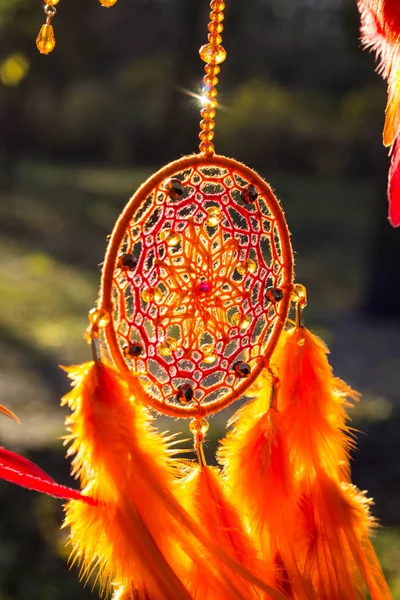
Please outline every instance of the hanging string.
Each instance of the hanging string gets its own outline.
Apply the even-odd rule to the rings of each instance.
[[[208,43],[204,45],[200,48],[200,57],[206,64],[205,68],[206,74],[203,79],[204,84],[202,89],[203,107],[201,111],[202,120],[200,124],[201,130],[199,136],[201,141],[199,148],[202,155],[211,156],[214,154],[214,145],[212,141],[214,138],[215,118],[217,103],[216,97],[218,93],[216,87],[218,83],[218,75],[220,71],[219,64],[225,61],[227,55],[226,51],[222,45],[222,32],[224,28],[222,22],[224,19],[223,11],[225,7],[225,3],[221,0],[212,0],[210,4],[210,21],[208,25]]]

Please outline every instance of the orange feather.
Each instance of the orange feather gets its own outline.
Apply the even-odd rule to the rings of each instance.
[[[188,468],[181,482],[182,493],[187,509],[201,525],[207,533],[217,541],[233,559],[249,569],[255,574],[260,574],[260,561],[252,541],[248,534],[245,530],[239,514],[235,507],[230,503],[226,495],[220,473],[216,468],[195,465]],[[217,600],[224,598],[216,589],[212,589],[212,584],[204,574],[201,568],[194,563],[189,578],[193,596],[198,600],[206,600],[210,598]],[[242,596],[248,600],[266,598],[259,590],[247,581],[239,577],[235,581],[235,586]],[[218,569],[224,570],[226,566],[219,564]],[[233,589],[230,597],[234,597]]]
[[[283,600],[287,597],[275,591],[226,553],[225,549],[204,532],[180,505],[177,499],[180,490],[176,484],[175,463],[171,458],[167,441],[152,428],[148,409],[132,400],[127,384],[114,369],[101,363],[91,363],[68,370],[75,386],[64,400],[73,411],[67,422],[70,432],[69,440],[71,444],[68,454],[75,454],[72,467],[85,489],[99,504],[94,511],[77,502],[68,503],[65,524],[70,527],[74,558],[82,563],[82,576],[86,577],[98,568],[102,588],[109,588],[116,581],[125,594],[139,600],[157,600],[193,598],[187,578],[193,564],[197,564],[214,589],[224,590],[224,599],[246,600],[244,595],[234,592],[236,577],[243,577],[278,600]],[[226,569],[218,569],[222,563]]]
[[[345,407],[349,399],[357,399],[358,395],[344,383],[334,377],[326,356],[328,351],[322,341],[305,329],[299,327],[286,332],[279,345],[273,361],[278,365],[281,382],[280,403],[285,437],[288,441],[290,462],[302,490],[300,505],[303,517],[299,522],[300,529],[294,527],[293,536],[303,544],[297,546],[297,555],[303,574],[312,583],[320,600],[356,600],[365,599],[367,586],[373,600],[388,600],[391,596],[368,538],[373,523],[367,510],[367,500],[350,484],[349,451],[354,444],[349,426]]]
[[[191,598],[175,571],[179,563],[179,552],[174,552],[171,537],[179,529],[171,520],[168,510],[154,490],[153,481],[157,481],[160,488],[167,488],[172,475],[166,443],[151,428],[147,411],[144,407],[132,403],[126,386],[115,371],[101,363],[92,363],[68,370],[75,383],[74,389],[65,399],[74,412],[67,422],[71,433],[69,437],[71,444],[68,454],[75,454],[73,465],[75,474],[79,476],[83,484],[99,502],[99,506],[86,508],[82,503],[72,502],[67,506],[66,522],[71,528],[71,539],[74,557],[83,562],[82,575],[86,576],[98,565],[101,586],[107,589],[115,579],[125,586],[136,585],[140,599],[147,595],[166,600],[173,597],[187,600]]]
[[[282,432],[281,416],[276,408],[269,408],[270,383],[266,376],[262,376],[257,399],[240,409],[233,419],[234,427],[223,442],[218,455],[223,466],[228,487],[240,510],[247,518],[248,525],[262,552],[264,568],[280,590],[290,596],[305,600],[312,600],[314,597],[312,588],[302,576],[297,564],[296,551],[296,541],[293,536],[300,514],[298,504],[299,490],[290,465],[287,444]]]
[[[284,333],[273,356],[273,364],[277,366],[281,383],[279,398],[279,404],[290,453],[290,458],[298,479],[314,477],[318,466],[335,478],[349,479],[349,451],[354,445],[352,431],[348,424],[349,419],[345,407],[359,398],[358,394],[338,378],[334,377],[327,358],[328,350],[323,342],[304,328],[298,327]]]

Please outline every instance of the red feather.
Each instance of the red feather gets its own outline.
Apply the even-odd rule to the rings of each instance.
[[[27,459],[3,448],[0,448],[0,478],[18,485],[25,488],[66,500],[81,500],[89,504],[96,505],[95,500],[71,488],[56,483],[52,478],[36,465]]]
[[[388,195],[390,200],[389,209],[389,221],[396,227],[400,225],[400,145],[398,139],[394,147],[391,166],[389,174]]]
[[[400,5],[398,0],[358,0],[358,4],[361,15],[361,23],[362,41],[366,47],[376,51],[379,61],[379,70],[384,78],[388,80],[388,98],[383,136],[384,145],[392,148],[392,164],[390,169],[388,190],[389,206],[389,220],[394,227],[400,226],[400,193],[399,180],[400,176],[399,167],[400,160],[398,148],[400,133],[400,46],[399,42],[400,30]]]
[[[20,472],[22,474],[24,473],[33,476],[49,481],[54,481],[51,477],[35,464],[24,457],[4,448],[0,448],[0,465],[3,467],[7,467]]]

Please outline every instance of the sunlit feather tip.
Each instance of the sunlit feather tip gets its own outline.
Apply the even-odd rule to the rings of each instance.
[[[377,53],[379,64],[378,68],[383,77],[388,80],[388,96],[384,129],[383,134],[383,141],[384,145],[393,149],[391,166],[389,174],[388,196],[389,200],[389,220],[394,227],[400,226],[400,201],[399,178],[398,141],[400,130],[400,15],[398,0],[357,0],[361,16],[361,28],[363,44]]]

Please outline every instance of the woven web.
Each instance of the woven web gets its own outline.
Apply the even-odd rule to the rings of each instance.
[[[175,174],[184,187],[184,195],[173,200],[166,191],[164,183],[160,183],[142,203],[132,218],[119,251],[133,254],[138,262],[132,270],[116,267],[113,280],[114,326],[121,348],[136,341],[142,343],[143,351],[139,358],[125,358],[130,370],[138,376],[144,388],[163,402],[175,404],[183,401],[177,397],[178,387],[187,382],[194,391],[193,403],[206,404],[230,392],[242,381],[234,371],[235,362],[242,361],[254,368],[256,358],[262,356],[277,315],[278,306],[267,298],[266,289],[270,287],[279,288],[283,279],[283,267],[280,241],[274,217],[268,206],[267,200],[261,193],[254,204],[245,204],[240,195],[249,183],[237,172],[223,167],[197,166]]]

